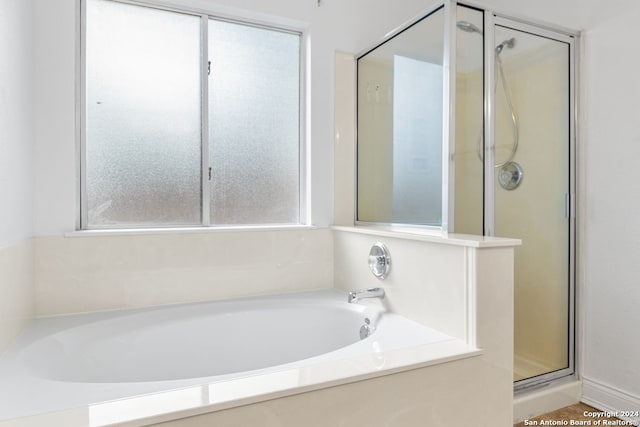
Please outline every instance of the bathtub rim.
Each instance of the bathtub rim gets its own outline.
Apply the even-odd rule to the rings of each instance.
[[[193,407],[168,411],[166,409],[154,409],[154,404],[158,408],[162,402],[188,390],[201,390],[210,385],[219,386],[228,385],[226,381],[221,383],[206,384],[147,395],[138,396],[128,399],[124,405],[120,400],[91,405],[89,411],[104,418],[91,426],[101,426],[140,427],[152,424],[176,420],[251,404],[371,379],[432,366],[480,356],[484,354],[482,350],[473,347],[457,339],[453,339],[411,348],[388,351],[386,355],[395,358],[391,366],[381,370],[362,368],[371,361],[364,358],[346,359],[324,363],[328,372],[334,372],[334,377],[308,383],[292,388],[274,386],[260,393],[248,393],[244,396],[230,399],[221,399],[214,402]],[[274,377],[287,375],[301,369],[293,369],[252,377],[248,377],[229,381],[229,383],[237,383],[243,380],[250,382],[265,376]],[[133,417],[121,418],[113,417],[113,414],[121,414],[123,407],[136,407],[138,413]],[[356,368],[347,365],[354,363],[359,364]],[[345,375],[343,370],[351,371]],[[430,360],[418,360],[430,357]],[[319,368],[311,365],[310,369]],[[151,404],[144,408],[145,403]],[[249,388],[248,383],[244,388]]]
[[[300,370],[296,369],[280,371],[254,377],[248,377],[217,383],[210,383],[141,395],[87,405],[75,408],[0,421],[0,427],[17,427],[37,425],[58,425],[55,420],[61,420],[66,427],[140,427],[152,424],[172,421],[295,395],[377,378],[398,373],[479,357],[484,354],[483,350],[471,346],[458,339],[453,339],[411,348],[398,349],[388,352],[388,367],[382,370],[361,368],[369,364],[364,358],[360,360],[350,359],[328,362],[323,366],[326,371],[333,374],[332,378],[327,377],[319,381],[312,381],[294,388],[276,385],[254,392],[219,400],[206,404],[177,404],[187,395],[202,393],[205,388],[212,386],[233,388],[239,385],[243,388],[257,390],[250,384],[258,378],[269,377],[274,380]],[[167,402],[174,402],[173,408],[168,406]],[[259,382],[253,385],[259,386]]]

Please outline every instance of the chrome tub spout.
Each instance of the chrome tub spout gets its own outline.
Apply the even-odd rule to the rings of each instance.
[[[377,288],[370,288],[365,290],[353,291],[348,292],[348,303],[357,303],[360,299],[369,298],[379,298],[381,299],[385,297],[385,293],[384,289],[376,287]]]

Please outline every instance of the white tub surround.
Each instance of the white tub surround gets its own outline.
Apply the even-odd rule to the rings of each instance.
[[[470,342],[475,339],[474,330],[477,326],[474,315],[477,281],[484,278],[476,278],[479,254],[488,254],[487,262],[504,262],[508,265],[496,264],[498,270],[508,272],[510,260],[506,259],[512,251],[512,247],[520,244],[519,240],[451,234],[446,236],[419,229],[405,229],[389,227],[334,227],[335,287],[347,290],[352,288],[354,283],[363,288],[383,286],[387,294],[384,303],[386,308],[448,334]],[[368,269],[366,256],[370,247],[378,241],[383,242],[391,252],[392,268],[390,276],[382,281],[375,278]]]
[[[474,419],[473,412],[482,412],[484,408],[473,405],[473,396],[483,392],[483,388],[466,380],[465,376],[475,370],[477,356],[464,344],[454,340],[417,347],[386,352],[374,358],[367,357],[339,360],[230,380],[94,404],[85,407],[0,422],[0,427],[28,427],[55,426],[74,427],[171,425],[180,426],[200,425],[299,426],[353,425],[362,421],[363,425],[378,426],[385,425],[424,426],[424,420],[441,419],[465,419],[469,424]],[[440,391],[456,389],[457,398],[440,399]],[[461,401],[470,401],[470,412],[460,410]],[[384,370],[378,365],[384,359]],[[467,424],[448,424],[461,427]]]
[[[35,273],[37,312],[38,317],[101,310],[129,308],[298,291],[331,287],[333,266],[331,230],[326,229],[306,229],[208,232],[180,234],[104,235],[84,237],[55,237],[35,239]]]
[[[473,388],[483,383],[484,391],[464,401],[465,408],[469,405],[483,408],[469,424],[477,426],[512,426],[513,415],[513,247],[520,244],[519,240],[458,235],[440,236],[416,229],[405,231],[384,227],[334,227],[335,286],[342,289],[350,289],[357,283],[360,288],[379,286],[384,288],[387,296],[383,302],[386,308],[466,342],[482,350],[482,356],[471,362],[477,366],[468,378],[459,378]],[[386,245],[392,257],[392,271],[383,282],[375,278],[369,270],[366,259],[369,248],[378,241]],[[452,393],[451,399],[459,390],[451,386],[444,389],[442,399],[447,400],[446,393]],[[452,420],[450,426],[465,425]]]
[[[213,425],[310,426],[344,425],[421,427],[425,426],[476,427],[512,427],[513,412],[513,246],[519,244],[518,240],[470,238],[462,236],[441,237],[374,229],[349,227],[334,229],[335,286],[347,290],[381,286],[388,293],[382,305],[423,324],[437,323],[438,329],[482,350],[479,356],[422,367],[405,372],[387,371],[392,374],[257,403],[159,424],[165,427],[201,427]],[[371,244],[381,240],[391,252],[392,268],[390,275],[383,281],[376,279],[368,270],[367,257]],[[434,351],[437,343],[429,346]]]
[[[55,357],[60,351],[49,351],[58,344],[72,353],[79,332],[106,338],[92,343],[98,346],[120,342],[120,338],[137,336],[150,352],[166,336],[154,329],[163,323],[160,318],[147,319],[142,336],[124,328],[124,334],[110,334],[103,328],[118,311],[44,319],[51,337],[28,346],[14,348],[15,361],[24,367],[5,370],[5,375],[16,375],[29,367],[32,384],[14,378],[13,382],[50,395],[39,400],[47,406],[61,399],[89,399],[89,405],[76,400],[65,405],[83,405],[76,409],[3,421],[1,427],[49,425],[82,426],[136,426],[157,424],[169,426],[240,425],[283,426],[369,425],[373,426],[394,425],[410,426],[438,425],[446,422],[448,426],[510,427],[513,419],[512,369],[513,247],[519,241],[458,236],[443,237],[385,230],[347,227],[312,232],[325,232],[333,246],[328,249],[332,256],[329,270],[337,287],[348,291],[381,285],[387,294],[381,305],[388,310],[378,319],[381,302],[374,298],[350,305],[345,303],[346,293],[339,293],[339,303],[355,309],[357,325],[365,313],[378,329],[371,337],[334,351],[302,355],[304,361],[295,365],[282,358],[277,366],[253,365],[239,377],[212,370],[206,363],[159,367],[163,377],[153,376],[158,357],[143,354],[137,364],[145,369],[119,371],[119,382],[104,382],[103,369],[70,369],[52,369],[75,359],[74,365],[87,367],[82,358]],[[137,253],[116,240],[134,237],[111,237],[102,250],[111,264],[127,275],[133,261],[134,270],[170,263],[169,272],[188,259],[176,256],[186,250],[200,251],[167,244],[162,235],[163,246],[148,264],[128,259]],[[384,282],[374,277],[367,267],[367,255],[372,244],[380,240],[390,249],[393,266]],[[97,254],[83,255],[82,248],[73,248],[72,254],[91,261],[94,274],[106,270],[107,262]],[[74,329],[65,321],[86,316],[95,317],[94,322]],[[314,310],[306,310],[309,314],[299,322],[285,321],[303,329],[317,317]],[[204,244],[199,235],[176,237],[182,245]],[[313,259],[311,246],[305,256],[293,243],[287,256]],[[287,346],[270,342],[262,344],[259,356]],[[85,239],[61,239],[73,246],[87,240],[95,251],[94,237]],[[167,308],[137,309],[135,316],[158,313]],[[190,323],[199,311],[191,307],[180,323]],[[92,361],[120,351],[100,348]],[[26,409],[33,412],[37,400],[28,392]],[[142,241],[144,260],[149,260],[150,243]],[[241,250],[261,252],[249,242],[245,242]],[[61,258],[72,268],[73,256],[68,252]],[[189,352],[182,341],[172,351]],[[49,346],[47,359],[38,358],[43,352],[41,346]],[[175,332],[181,339],[188,333],[176,326]],[[318,273],[309,261],[307,276]],[[336,298],[335,291],[324,291],[325,295]],[[74,354],[93,354],[85,348]],[[202,347],[190,353],[207,354]],[[93,279],[88,268],[82,277]],[[192,261],[203,264],[209,256]],[[216,329],[206,326],[187,330]],[[114,360],[107,360],[105,366],[114,366]],[[325,318],[343,317],[334,313]],[[238,252],[231,259],[242,259]],[[385,329],[397,321],[396,328]],[[141,236],[147,240],[159,236]],[[5,393],[18,397],[15,391]]]
[[[4,352],[27,324],[34,316],[34,292],[32,268],[33,264],[32,240],[25,241],[5,247],[0,247],[0,355]]]
[[[346,303],[346,292],[326,290],[286,295],[56,317],[35,321],[0,364],[0,401],[11,403],[0,408],[0,419],[35,415],[41,412],[81,406],[88,406],[86,424],[68,424],[97,426],[126,421],[136,425],[165,420],[359,380],[478,355],[478,351],[466,343],[384,310],[376,305]],[[359,333],[367,318],[372,334],[362,340]],[[127,397],[131,399],[101,403]],[[159,394],[136,397],[148,393]]]

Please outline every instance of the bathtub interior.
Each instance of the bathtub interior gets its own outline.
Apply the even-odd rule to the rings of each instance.
[[[13,348],[0,359],[0,401],[12,403],[0,406],[0,420],[26,416],[145,394],[174,390],[197,385],[219,383],[318,366],[331,367],[331,361],[367,360],[378,372],[385,369],[386,355],[395,350],[458,340],[386,310],[377,303],[347,304],[345,291],[323,290],[283,295],[142,309],[92,313],[35,320]],[[372,334],[362,340],[359,333],[365,318],[370,320]]]
[[[224,375],[255,370],[306,359],[340,349],[360,341],[359,330],[367,318],[376,322],[382,310],[363,306],[342,307],[324,301],[313,303],[304,299],[291,299],[285,302],[272,303],[267,309],[263,301],[258,300],[186,305],[136,313],[121,313],[116,317],[63,330],[38,340],[23,350],[24,361],[41,377],[59,381],[107,383],[165,381]]]

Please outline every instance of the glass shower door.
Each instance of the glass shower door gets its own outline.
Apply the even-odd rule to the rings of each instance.
[[[454,9],[438,9],[358,58],[357,222],[435,226],[455,233],[509,237],[523,240],[515,252],[515,295],[514,380],[518,389],[574,374],[574,284],[575,220],[573,212],[575,116],[574,87],[574,36],[514,21],[475,7],[450,2]],[[450,113],[454,112],[455,124],[453,128]]]
[[[571,44],[566,42],[509,26],[495,25],[495,143],[494,232],[496,236],[522,239],[522,244],[515,252],[515,292],[514,381],[528,383],[543,379],[553,373],[572,369],[572,267],[571,156],[572,124]]]

